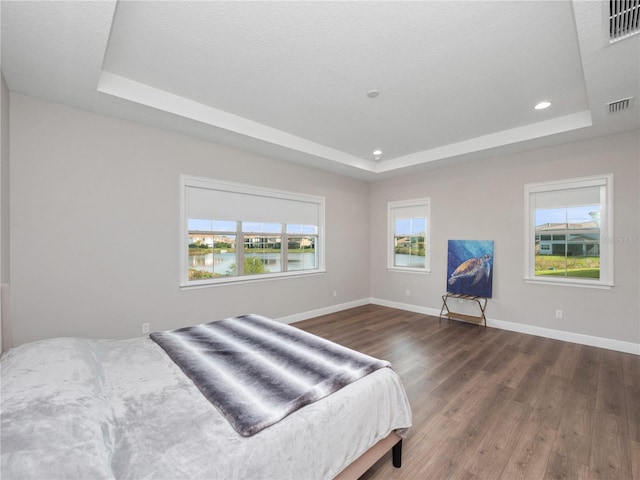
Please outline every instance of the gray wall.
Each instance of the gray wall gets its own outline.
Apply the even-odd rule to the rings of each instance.
[[[443,168],[432,168],[371,184],[234,150],[181,135],[97,115],[11,93],[11,314],[14,344],[60,335],[119,338],[141,335],[140,324],[147,321],[155,331],[251,312],[282,318],[322,312],[368,301],[438,312],[445,288],[447,239],[495,239],[494,294],[487,311],[490,320],[640,344],[639,264],[640,148],[637,131]],[[326,275],[187,290],[179,290],[179,175],[183,173],[326,196]],[[611,172],[615,174],[615,288],[603,290],[524,284],[523,277],[523,185],[527,183]],[[387,201],[431,196],[432,230],[432,273],[427,276],[390,272],[386,270]],[[564,319],[555,319],[554,310],[563,309]]]
[[[279,318],[360,300],[369,296],[369,187],[367,183],[303,167],[256,156],[172,133],[89,113],[11,93],[11,302],[14,344],[55,336],[77,336],[119,338],[141,335],[141,322],[150,322],[152,330],[166,329],[253,312]],[[324,196],[326,201],[326,274],[236,285],[186,290],[179,290],[179,174],[189,174]]]
[[[631,132],[491,159],[421,172],[371,184],[371,296],[384,302],[406,304],[440,310],[441,296],[446,290],[446,269],[447,239],[493,239],[495,243],[493,299],[489,303],[486,314],[490,319],[640,344],[639,275],[639,180],[640,142],[638,130]],[[603,290],[528,284],[524,283],[524,184],[605,173],[614,173],[615,269],[615,288]],[[431,196],[432,272],[427,276],[413,275],[387,271],[385,262],[387,201]],[[555,319],[555,309],[563,309],[563,319]],[[412,290],[411,298],[406,296],[406,289]]]
[[[10,219],[9,215],[10,195],[10,178],[9,174],[10,158],[10,145],[9,141],[10,127],[10,95],[3,76],[0,72],[0,351],[5,350],[11,343],[11,328],[9,304],[10,260]]]

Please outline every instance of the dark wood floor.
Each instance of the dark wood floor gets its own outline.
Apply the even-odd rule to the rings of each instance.
[[[373,356],[389,360],[403,381],[413,409],[413,427],[404,445],[402,469],[393,469],[389,453],[361,479],[533,479],[640,479],[640,356],[491,328],[479,332],[476,326],[459,322],[439,323],[438,318],[374,305],[368,305],[296,323],[298,327]]]

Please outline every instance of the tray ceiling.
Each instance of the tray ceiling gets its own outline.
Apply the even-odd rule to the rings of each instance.
[[[11,91],[190,135],[267,155],[369,180],[417,168],[545,146],[640,127],[637,101],[616,115],[609,114],[608,103],[638,96],[640,88],[640,36],[636,35],[609,45],[608,2],[533,1],[321,2],[183,2],[173,1],[27,2],[2,1],[2,70]],[[537,111],[533,106],[546,99],[551,107]]]

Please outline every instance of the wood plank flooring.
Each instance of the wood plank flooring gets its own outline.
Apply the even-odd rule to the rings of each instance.
[[[363,476],[361,480],[402,479],[532,479],[599,479],[640,480],[640,356],[491,328],[479,332],[475,325],[455,322],[439,324],[439,318],[380,306],[367,305],[296,323],[297,327],[373,356],[389,360],[403,381],[413,409],[413,426],[404,445],[402,469],[393,469],[389,453]]]

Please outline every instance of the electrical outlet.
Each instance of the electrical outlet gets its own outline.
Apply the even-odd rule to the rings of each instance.
[[[411,294],[411,290],[407,289],[405,293],[406,293],[406,296],[410,296]]]
[[[333,296],[336,297],[337,297],[337,290],[334,290],[333,292]]]
[[[558,309],[558,310],[555,311],[555,316],[558,320],[559,319],[563,318],[563,311]]]
[[[141,327],[142,329],[142,333],[144,334],[148,334],[150,331],[150,324],[148,323],[142,323]]]

